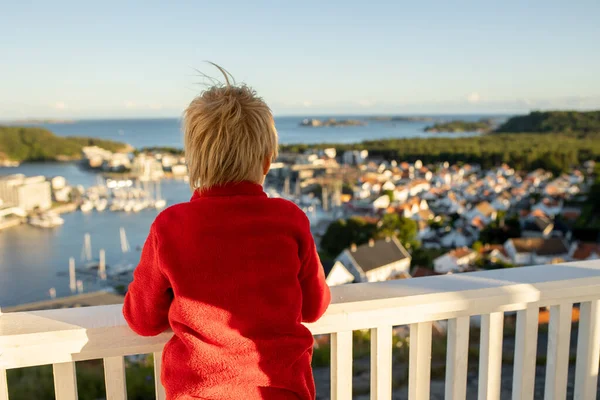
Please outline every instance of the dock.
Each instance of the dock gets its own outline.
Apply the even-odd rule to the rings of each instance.
[[[0,231],[4,229],[5,229],[20,225],[25,222],[24,218],[18,217],[13,217],[9,218],[1,218],[0,221]]]

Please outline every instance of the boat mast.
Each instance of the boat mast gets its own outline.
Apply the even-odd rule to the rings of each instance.
[[[121,249],[123,253],[126,253],[130,251],[130,247],[126,236],[125,228],[121,227],[120,229]]]
[[[92,259],[91,237],[89,233],[84,234],[84,245],[82,249],[81,257],[82,261],[91,261]]]

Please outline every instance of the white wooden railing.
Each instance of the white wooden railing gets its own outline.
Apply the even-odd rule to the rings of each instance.
[[[513,399],[533,399],[537,345],[538,313],[541,307],[550,307],[550,318],[545,391],[545,399],[566,399],[571,313],[574,302],[580,304],[580,314],[575,383],[575,399],[595,399],[600,359],[600,261],[583,262],[451,275],[387,282],[350,285],[332,288],[333,302],[325,316],[318,322],[308,326],[314,334],[331,334],[331,399],[348,399],[352,398],[352,330],[371,329],[371,399],[390,399],[392,390],[392,326],[410,325],[409,399],[429,399],[431,359],[432,321],[448,320],[448,340],[446,368],[446,399],[464,399],[466,395],[470,316],[481,315],[481,337],[479,367],[479,399],[499,399],[503,332],[503,313],[516,311],[517,317],[513,385]],[[126,399],[124,357],[128,355],[154,353],[156,376],[160,370],[161,350],[170,335],[166,333],[153,338],[141,338],[129,330],[121,315],[121,306],[95,307],[6,314],[0,315],[0,400],[8,400],[6,369],[49,364],[53,364],[56,398],[62,400],[77,399],[74,361],[104,359],[108,399]],[[158,400],[166,397],[159,383],[156,388]]]

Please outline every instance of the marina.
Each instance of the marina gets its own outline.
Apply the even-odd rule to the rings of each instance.
[[[76,293],[83,293],[126,285],[131,279],[131,274],[138,261],[152,221],[165,206],[190,200],[191,194],[188,183],[182,180],[164,179],[159,182],[135,182],[131,180],[104,179],[101,173],[82,169],[72,163],[58,163],[41,165],[23,164],[16,168],[0,169],[0,174],[17,173],[46,173],[48,179],[58,176],[64,177],[66,184],[82,189],[82,203],[63,203],[52,210],[57,214],[52,218],[60,218],[64,223],[49,223],[47,227],[37,227],[20,217],[15,226],[0,232],[0,276],[11,276],[10,280],[0,278],[0,305],[9,306],[34,301],[41,301],[54,297],[58,298]],[[302,199],[295,196],[299,188],[288,183],[288,188],[280,192],[271,187],[265,188],[270,197],[280,196],[298,201],[312,222],[324,217],[324,213],[310,197]],[[100,249],[104,250],[105,278],[100,271]],[[73,258],[75,278],[70,280],[70,262]],[[82,204],[92,204],[91,209],[79,210]],[[48,215],[42,215],[39,220],[49,219]],[[107,208],[102,207],[105,199]]]

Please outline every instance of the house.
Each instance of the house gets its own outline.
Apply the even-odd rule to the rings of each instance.
[[[416,196],[418,194],[422,192],[428,191],[430,189],[431,185],[427,180],[421,179],[416,179],[412,181],[411,181],[408,186],[409,186],[410,195],[412,196]]]
[[[421,210],[412,216],[414,220],[421,221],[429,221],[434,219],[435,218],[435,214],[429,209],[424,209],[426,210]]]
[[[471,249],[466,247],[462,247],[453,250],[439,257],[434,260],[434,271],[439,274],[462,272],[469,268],[478,256],[478,253]]]
[[[545,214],[549,216],[553,217],[561,213],[562,209],[562,204],[561,202],[545,198],[541,202],[531,207],[532,211],[540,210]]]
[[[581,243],[575,243],[572,245],[570,254],[572,259],[578,261],[589,260],[593,260],[600,259],[600,243],[579,242]]]
[[[373,209],[376,210],[383,209],[387,209],[389,206],[391,201],[390,200],[389,196],[385,195],[381,196],[380,196],[373,200],[372,205]]]
[[[529,238],[546,238],[550,237],[554,229],[554,225],[553,221],[549,218],[545,216],[541,215],[535,215],[528,219],[523,222],[522,233],[522,237]]]
[[[491,206],[495,209],[499,211],[508,211],[509,208],[513,205],[514,201],[514,199],[510,192],[506,191],[504,192],[503,192],[492,201]]]
[[[480,255],[487,257],[487,259],[493,263],[500,263],[511,264],[512,262],[506,250],[503,245],[493,245],[487,244],[479,250]]]
[[[412,272],[411,274],[412,278],[424,277],[429,276],[435,276],[440,275],[440,274],[431,269],[422,267],[415,267]]]
[[[495,220],[497,216],[497,211],[489,202],[485,201],[478,204],[473,208],[467,212],[467,217],[472,221],[475,217],[479,217],[486,225]]]
[[[441,198],[438,204],[442,207],[446,208],[449,214],[458,213],[462,213],[463,206],[456,193],[451,191]]]
[[[552,263],[559,260],[564,260],[569,258],[569,249],[565,241],[561,238],[516,238],[507,240],[504,246],[507,253],[510,257],[513,264],[520,265],[531,265]]]
[[[427,201],[423,199],[416,197],[412,197],[407,201],[401,204],[397,207],[396,211],[402,215],[406,218],[411,218],[415,215],[422,211],[428,211],[429,207]]]
[[[343,267],[347,272],[353,276],[355,282],[376,282],[388,280],[409,272],[411,260],[411,256],[398,240],[394,237],[377,240],[371,239],[368,243],[360,246],[353,245],[348,249],[344,250],[335,260],[334,269],[339,261],[340,265],[337,266],[338,270]],[[341,271],[335,271],[335,278],[332,277],[331,281],[339,281],[343,280],[343,276],[350,278]]]
[[[400,202],[404,202],[408,199],[410,192],[410,190],[405,186],[397,186],[394,191],[394,196],[395,200]]]
[[[442,237],[440,243],[443,247],[450,248],[463,247],[471,245],[474,240],[469,236],[464,233],[461,229],[452,229],[449,233]]]
[[[325,270],[326,282],[329,286],[335,286],[354,282],[355,278],[354,275],[349,272],[340,261],[336,261],[331,265],[325,265],[327,264],[332,264],[323,262],[323,266]]]

